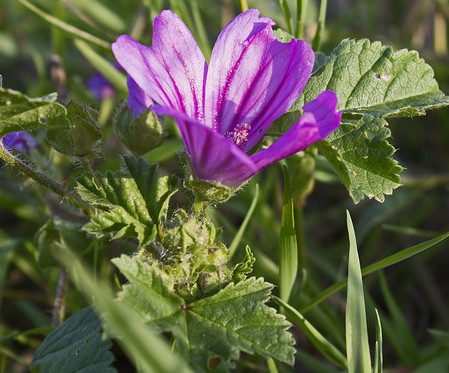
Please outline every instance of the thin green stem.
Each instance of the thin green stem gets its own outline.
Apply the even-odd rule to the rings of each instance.
[[[320,48],[322,34],[324,30],[327,5],[327,0],[321,0],[320,5],[318,24],[317,31],[315,37],[313,41],[312,46],[315,51],[318,51]]]
[[[279,4],[282,10],[284,17],[285,20],[287,24],[287,31],[291,34],[293,34],[293,21],[291,15],[290,9],[288,4],[286,0],[279,0]]]
[[[6,150],[0,142],[0,159],[4,160],[9,165],[17,169],[22,173],[27,176],[49,189],[61,197],[74,206],[82,210],[86,214],[90,216],[93,210],[91,206],[86,203],[76,195],[73,194],[63,186],[41,173],[35,170],[24,162]]]
[[[246,12],[244,11],[248,10],[248,5],[247,0],[240,0],[240,3],[242,12]]]
[[[16,0],[18,1],[34,13],[46,21],[71,35],[89,42],[105,49],[110,49],[110,43],[99,38],[64,22],[57,18],[52,16],[41,10],[26,0]]]
[[[306,16],[307,8],[308,4],[308,0],[297,0],[297,22],[296,37],[300,39],[302,39],[304,35],[305,20]]]

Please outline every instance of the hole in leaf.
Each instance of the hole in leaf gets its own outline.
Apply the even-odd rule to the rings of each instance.
[[[45,124],[47,123],[47,119],[43,117],[40,117],[38,121],[40,122],[38,123]]]
[[[79,355],[81,351],[79,349],[75,351],[75,355],[78,356]]]
[[[220,364],[222,360],[221,357],[217,356],[209,359],[208,363],[208,367],[211,369],[215,369]]]
[[[375,74],[376,79],[379,79],[377,80],[381,79],[381,75],[378,73]]]

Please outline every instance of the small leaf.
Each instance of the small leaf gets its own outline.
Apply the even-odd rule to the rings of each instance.
[[[399,175],[404,169],[391,157],[396,150],[386,141],[390,136],[390,131],[386,126],[386,121],[380,118],[365,116],[358,120],[344,119],[339,129],[329,135],[327,142],[320,142],[315,145],[328,160],[343,182],[348,190],[355,203],[360,202],[365,195],[382,202],[386,195],[392,194],[393,190],[401,185]]]
[[[347,221],[349,240],[348,284],[347,295],[346,320],[346,339],[348,372],[351,373],[371,373],[371,363],[369,347],[363,286],[362,275],[357,249],[355,233],[349,212],[347,212]]]
[[[115,239],[124,236],[137,237],[141,245],[145,244],[154,239],[159,222],[165,219],[170,196],[176,192],[178,181],[175,176],[159,176],[156,165],[150,165],[144,160],[125,156],[124,161],[125,169],[121,172],[96,173],[94,178],[84,177],[78,179],[77,190],[82,198],[97,208],[96,213],[83,228],[87,232],[100,236],[109,236]]]
[[[215,371],[227,371],[239,356],[239,351],[250,353],[258,353],[265,357],[272,357],[280,361],[292,364],[294,360],[293,338],[286,330],[291,326],[282,315],[276,314],[275,310],[265,305],[270,296],[273,286],[260,279],[251,278],[236,284],[231,284],[214,295],[186,304],[175,294],[168,295],[164,283],[156,278],[151,267],[136,257],[128,258],[123,257],[113,260],[130,282],[123,287],[123,291],[119,296],[122,302],[139,312],[149,323],[159,329],[172,332],[176,340],[176,345],[180,352],[186,357],[197,372],[206,372],[213,364]]]
[[[37,350],[31,368],[32,373],[74,373],[78,372],[93,373],[99,372],[110,373],[116,372],[116,370],[110,366],[114,359],[113,355],[109,350],[112,344],[109,340],[102,339],[101,326],[101,321],[96,315],[93,309],[89,307],[77,312],[49,334]]]
[[[333,51],[322,68],[317,71],[310,79],[301,97],[292,107],[290,111],[299,110],[305,102],[312,100],[321,92],[327,89],[335,91],[339,101],[339,108],[347,113],[388,117],[393,116],[407,116],[424,115],[426,110],[449,105],[449,97],[439,90],[432,68],[421,59],[416,51],[401,50],[394,52],[390,47],[364,39],[359,41],[351,40],[344,40]]]
[[[54,94],[39,98],[31,98],[19,92],[8,89],[0,88],[0,137],[8,133],[27,130],[33,130],[41,128],[67,128],[70,124],[64,119],[67,113],[65,107],[54,101],[58,98]]]

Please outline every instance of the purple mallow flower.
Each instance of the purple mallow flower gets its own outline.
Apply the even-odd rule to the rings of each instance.
[[[32,147],[33,148],[37,146],[37,142],[34,137],[26,132],[22,131],[18,131],[4,135],[1,139],[4,147],[8,149],[14,149],[19,151],[23,153],[28,153]]]
[[[333,91],[324,91],[315,99],[304,105],[304,114],[289,130],[268,148],[248,154],[262,138],[272,122],[285,113],[300,95],[312,71],[314,60],[314,54],[310,46],[302,40],[292,39],[288,44],[277,41],[272,29],[274,22],[266,17],[260,17],[258,9],[250,9],[233,19],[222,31],[213,49],[209,65],[206,61],[191,33],[178,16],[170,11],[163,11],[154,21],[153,45],[149,47],[141,44],[127,35],[120,36],[112,47],[116,59],[134,82],[136,90],[130,84],[130,97],[134,97],[137,105],[128,100],[136,116],[152,104],[152,108],[158,115],[171,115],[178,125],[195,177],[199,179],[217,182],[229,187],[236,187],[267,166],[304,149],[311,144],[324,138],[339,126],[342,113],[336,110],[337,98]]]

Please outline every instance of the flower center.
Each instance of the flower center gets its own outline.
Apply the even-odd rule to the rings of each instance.
[[[248,135],[251,128],[250,124],[245,123],[241,123],[241,124],[236,125],[232,131],[230,131],[226,132],[225,137],[229,139],[235,143],[235,144],[241,148],[245,145],[248,140]]]

